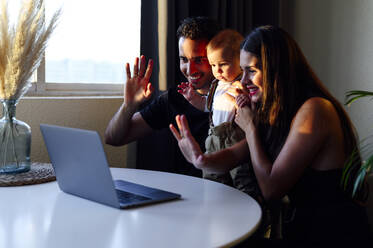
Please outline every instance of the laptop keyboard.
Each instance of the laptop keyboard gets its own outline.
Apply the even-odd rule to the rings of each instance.
[[[123,204],[130,203],[134,203],[143,201],[152,199],[150,198],[139,195],[128,192],[127,192],[120,190],[116,190],[117,196],[118,194],[119,202]]]

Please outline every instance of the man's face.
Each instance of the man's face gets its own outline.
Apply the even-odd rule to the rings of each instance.
[[[188,81],[188,82],[192,83],[193,87],[198,90],[208,90],[211,82],[213,78],[211,67],[208,62],[206,48],[208,41],[206,40],[192,40],[188,38],[182,37],[179,40],[179,47],[180,69],[181,71]]]

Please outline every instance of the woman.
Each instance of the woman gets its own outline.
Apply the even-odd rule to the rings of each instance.
[[[341,104],[332,96],[313,72],[295,41],[282,29],[271,26],[264,26],[256,29],[248,35],[241,46],[240,63],[243,73],[241,84],[247,91],[236,98],[238,108],[235,121],[245,133],[247,139],[232,147],[209,155],[204,155],[190,134],[187,121],[183,115],[176,118],[180,133],[171,125],[170,127],[185,157],[198,168],[217,173],[221,173],[233,168],[236,164],[250,158],[262,193],[266,201],[280,200],[284,195],[288,195],[294,211],[289,221],[284,227],[283,236],[287,246],[304,247],[325,247],[330,246],[341,247],[356,246],[370,237],[367,220],[364,209],[355,203],[340,187],[340,181],[345,160],[356,146],[356,136],[351,123]]]

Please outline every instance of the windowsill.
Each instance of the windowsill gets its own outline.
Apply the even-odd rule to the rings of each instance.
[[[20,99],[31,100],[39,100],[43,99],[47,100],[54,99],[58,100],[71,99],[121,99],[124,97],[120,95],[91,95],[87,96],[81,95],[74,95],[76,96],[69,95],[61,96],[63,95],[51,96],[52,95],[45,96],[39,95],[35,95],[29,96],[31,95],[27,95],[23,97]]]
[[[116,97],[123,97],[123,84],[85,84],[73,83],[75,84],[67,83],[32,83],[28,91],[25,95],[25,97],[48,98],[50,97],[55,98],[70,98],[68,97],[77,98],[93,98]]]

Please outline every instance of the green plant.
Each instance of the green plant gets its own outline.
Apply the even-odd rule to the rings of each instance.
[[[370,136],[360,141],[359,147],[354,150],[346,162],[343,173],[342,180],[343,185],[345,189],[351,186],[348,183],[352,182],[352,196],[355,197],[358,190],[362,187],[366,177],[368,173],[372,170],[373,164],[373,136]],[[349,106],[350,104],[359,99],[364,97],[368,97],[373,98],[373,92],[369,91],[364,91],[355,90],[351,91],[348,91],[346,95],[346,100],[345,105]],[[362,157],[367,159],[361,160]]]

